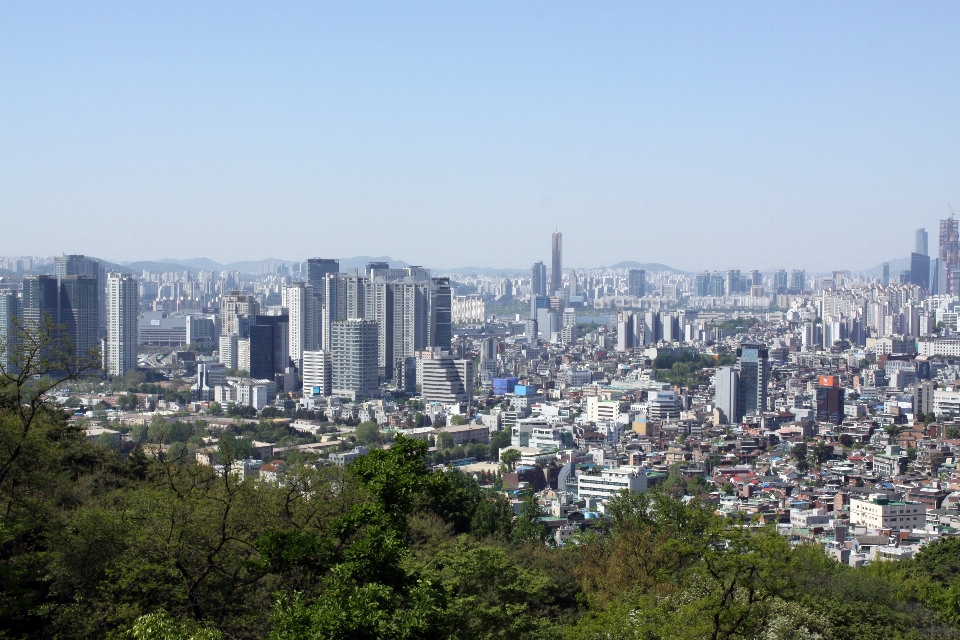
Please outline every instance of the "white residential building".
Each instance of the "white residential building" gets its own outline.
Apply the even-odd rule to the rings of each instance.
[[[301,371],[303,379],[303,396],[329,396],[332,392],[332,362],[330,353],[322,350],[305,350],[302,354],[302,360]]]
[[[139,308],[139,290],[136,278],[132,275],[117,273],[110,273],[107,278],[107,297],[106,312],[107,336],[104,357],[105,370],[112,376],[121,376],[136,369],[137,358]]]

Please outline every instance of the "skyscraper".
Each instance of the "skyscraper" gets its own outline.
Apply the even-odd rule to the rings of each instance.
[[[910,283],[919,286],[926,292],[930,292],[930,258],[925,254],[914,252],[911,256]]]
[[[546,265],[542,262],[537,262],[532,266],[531,285],[531,295],[536,296],[547,297],[547,272]]]
[[[742,342],[737,352],[738,358],[737,368],[739,377],[738,402],[738,412],[739,416],[758,414],[766,410],[767,398],[767,379],[769,370],[768,355],[768,350],[765,344],[748,340]]]
[[[841,425],[844,419],[844,390],[840,385],[838,376],[820,375],[816,392],[816,418],[818,422],[828,422]]]
[[[451,349],[452,333],[451,329],[452,307],[452,293],[449,277],[432,278],[432,283],[430,291],[430,338],[428,346],[448,351]]]
[[[379,379],[377,322],[371,320],[349,319],[332,322],[331,337],[332,394],[354,399],[377,395]]]
[[[240,290],[231,290],[228,295],[223,296],[221,300],[221,335],[230,335],[235,334],[246,338],[240,318],[246,317],[251,318],[259,313],[259,304],[252,295]]]
[[[104,367],[108,374],[114,376],[121,376],[136,369],[137,360],[139,302],[139,289],[137,279],[132,275],[117,273],[110,273],[107,278],[107,330],[106,349],[104,355]]]
[[[339,272],[339,259],[312,258],[307,260],[307,283],[313,287],[316,295],[322,300],[324,281],[327,275],[331,273],[335,274]]]
[[[783,269],[775,271],[773,278],[773,289],[775,293],[784,293],[788,285],[787,278],[787,272]]]
[[[13,290],[0,290],[0,368],[4,372],[12,372],[11,367],[15,359],[19,327],[22,320],[22,309],[21,300]]]
[[[882,262],[882,276],[881,281],[884,286],[889,286],[890,276],[889,262]]]
[[[723,423],[738,424],[741,416],[738,411],[739,372],[733,367],[721,367],[716,369],[715,386],[715,407],[721,411],[721,419]]]
[[[289,315],[257,315],[250,326],[249,331],[249,373],[252,378],[274,380],[277,374],[282,374],[289,365]]]
[[[550,296],[556,295],[556,292],[562,290],[562,235],[559,231],[552,233],[552,253],[551,276],[551,287],[549,293]]]
[[[801,291],[806,288],[806,284],[805,273],[803,270],[793,270],[791,278],[790,288],[799,291]]]
[[[739,292],[740,276],[740,270],[728,270],[726,273],[726,294],[731,295]]]
[[[55,274],[59,282],[64,276],[72,276],[76,275],[92,277],[96,279],[97,301],[97,324],[98,338],[106,335],[106,274],[105,267],[98,259],[82,255],[64,255],[55,258]]]
[[[284,287],[282,294],[282,306],[288,310],[289,320],[289,354],[295,365],[300,369],[303,351],[319,349],[319,325],[320,315],[317,308],[318,303],[312,286],[301,281]]]
[[[928,234],[924,228],[916,229],[915,236],[915,253],[917,253],[925,256],[929,256],[928,247]]]
[[[761,272],[758,270],[752,270],[750,273],[750,280],[751,286],[763,286],[763,281]]]
[[[958,236],[958,224],[951,211],[950,217],[940,220],[939,239],[939,258],[943,261],[946,274],[946,285],[945,289],[947,294],[956,295],[960,290],[960,236]]]
[[[24,324],[26,328],[35,329],[42,327],[46,321],[55,325],[59,323],[59,292],[56,275],[27,275],[23,281],[23,290],[22,307]]]
[[[99,348],[99,312],[98,279],[94,276],[68,275],[60,278],[59,321],[70,338],[74,355],[82,358],[91,355]]]
[[[640,298],[644,296],[646,292],[646,283],[645,270],[641,269],[630,269],[628,272],[628,296]]]

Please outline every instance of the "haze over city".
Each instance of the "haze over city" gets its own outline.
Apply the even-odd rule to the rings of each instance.
[[[663,263],[684,270],[747,268],[866,269],[909,254],[908,234],[947,216],[947,202],[959,203],[960,148],[958,3],[483,2],[201,3],[2,2],[0,14],[0,254],[87,253],[116,261],[206,257],[222,262],[322,255],[384,255],[441,269],[465,266],[524,268],[544,255],[541,238],[558,226],[567,232],[567,265],[584,269],[629,260]],[[748,244],[751,266],[732,257]]]

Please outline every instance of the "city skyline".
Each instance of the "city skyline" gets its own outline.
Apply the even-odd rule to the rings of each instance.
[[[550,228],[567,230],[566,264],[590,266],[633,260],[664,263],[686,271],[729,268],[729,250],[749,234],[753,261],[759,268],[864,269],[910,252],[903,238],[947,215],[947,203],[958,203],[960,125],[952,111],[960,96],[948,61],[960,58],[953,32],[960,6],[949,3],[610,3],[601,7],[576,3],[377,3],[129,4],[0,2],[0,139],[0,253],[46,255],[73,252],[131,261],[160,245],[222,261],[260,255],[401,254],[429,231],[471,229],[469,241],[421,243],[419,262],[445,268],[464,266],[523,268],[545,256],[539,241],[500,243],[504,228],[520,238],[537,239]],[[193,232],[198,223],[218,238],[216,244]],[[304,232],[284,234],[275,219]]]

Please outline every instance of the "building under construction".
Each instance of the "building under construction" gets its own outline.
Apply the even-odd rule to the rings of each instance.
[[[958,223],[951,209],[949,218],[940,220],[939,243],[939,257],[945,267],[946,277],[946,292],[952,295],[960,295],[960,237],[958,237]]]

